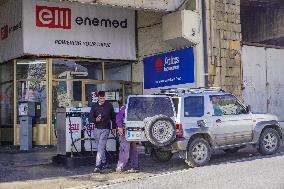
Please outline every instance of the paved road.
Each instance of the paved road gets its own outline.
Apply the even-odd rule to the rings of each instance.
[[[33,153],[21,154],[12,154],[0,153],[0,189],[14,189],[23,188],[36,189],[40,187],[42,189],[47,189],[51,188],[55,189],[70,188],[88,189],[96,187],[107,188],[121,188],[125,189],[129,188],[133,189],[138,188],[169,188],[180,189],[184,188],[189,189],[193,187],[198,188],[236,188],[240,189],[245,188],[271,188],[284,189],[284,142],[281,146],[280,153],[274,156],[262,156],[254,149],[243,149],[238,153],[231,155],[227,155],[222,152],[219,152],[213,155],[209,166],[191,169],[183,161],[176,157],[167,163],[157,163],[152,161],[149,156],[140,153],[140,158],[141,172],[136,174],[114,174],[115,164],[111,165],[111,169],[103,174],[92,174],[93,167],[82,167],[74,169],[68,169],[50,164],[47,161],[54,152],[47,153],[46,151],[38,153],[35,157]],[[38,165],[32,165],[30,161],[16,161],[30,155],[35,159],[39,159],[48,164]]]
[[[238,161],[227,163],[212,165],[204,167],[185,170],[172,172],[173,173],[162,174],[150,177],[136,179],[108,186],[102,186],[98,188],[121,189],[132,189],[136,188],[143,189],[188,189],[192,188],[205,189],[248,189],[252,188],[277,189],[284,189],[284,152],[273,157],[257,158],[254,157],[241,159]]]

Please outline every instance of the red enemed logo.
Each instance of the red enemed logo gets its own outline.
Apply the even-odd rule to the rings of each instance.
[[[155,62],[155,70],[158,72],[162,72],[163,70],[164,64],[161,58],[158,58]]]
[[[79,131],[80,129],[80,125],[75,123],[71,123],[70,125],[69,123],[69,130],[72,131]]]
[[[9,28],[8,30],[8,25],[5,25],[5,26],[1,28],[1,40],[3,40],[7,38],[8,38]]]
[[[67,8],[54,7],[40,6],[36,6],[36,26],[38,27],[57,28],[67,29],[71,29],[71,9]]]

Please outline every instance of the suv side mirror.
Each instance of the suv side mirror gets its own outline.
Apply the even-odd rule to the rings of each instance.
[[[248,114],[251,110],[251,107],[252,106],[248,105],[246,107],[246,111]]]

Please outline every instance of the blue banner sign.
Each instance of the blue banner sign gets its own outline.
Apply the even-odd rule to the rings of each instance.
[[[144,89],[148,89],[169,86],[182,84],[195,83],[194,77],[195,79],[194,72],[194,57],[193,48],[187,48],[179,50],[148,57],[143,59],[144,65]]]

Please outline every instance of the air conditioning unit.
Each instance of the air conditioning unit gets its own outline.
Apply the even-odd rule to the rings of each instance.
[[[163,40],[167,43],[173,47],[178,48],[193,46],[199,43],[200,41],[201,24],[200,15],[197,13],[193,11],[189,10],[182,10],[164,16],[162,20],[163,34]]]

